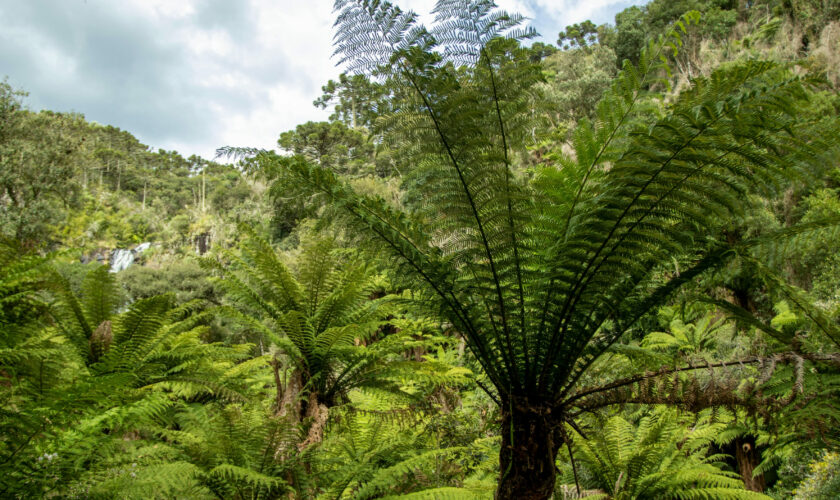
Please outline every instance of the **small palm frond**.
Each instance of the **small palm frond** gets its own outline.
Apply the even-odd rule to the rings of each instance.
[[[468,447],[452,447],[431,450],[420,453],[389,467],[378,469],[351,497],[355,499],[362,500],[376,497],[389,491],[398,481],[404,481],[406,476],[412,477],[418,471],[435,465],[438,461],[467,451]]]
[[[241,224],[240,230],[248,236],[243,242],[241,256],[228,251],[223,252],[224,258],[229,261],[229,268],[236,270],[236,273],[226,273],[225,278],[218,283],[234,303],[253,314],[268,315],[276,319],[287,308],[298,309],[304,299],[299,283],[294,279],[289,269],[280,259],[270,244],[254,232],[252,228]],[[214,259],[201,259],[200,264],[205,268],[224,272],[227,268]]]
[[[466,488],[446,487],[435,488],[394,496],[386,496],[381,498],[391,500],[401,499],[416,500],[478,500],[486,498],[492,492],[488,490],[474,491]]]
[[[238,466],[233,464],[225,463],[217,466],[206,473],[213,479],[218,478],[225,482],[227,486],[237,489],[240,484],[249,489],[266,492],[281,493],[292,489],[285,487],[285,481],[279,478],[266,475],[248,468]]]
[[[45,305],[37,292],[42,289],[48,279],[49,270],[47,258],[24,251],[16,242],[0,238],[0,324],[25,323],[41,312]]]

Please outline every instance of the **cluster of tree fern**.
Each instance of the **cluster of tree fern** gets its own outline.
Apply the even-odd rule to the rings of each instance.
[[[3,83],[0,142],[0,429],[0,498],[111,498],[458,499],[833,498],[840,473],[840,174],[840,100],[830,64],[840,47],[838,9],[819,2],[654,1],[619,13],[615,26],[580,23],[561,31],[557,47],[529,40],[537,35],[520,15],[499,10],[491,0],[438,0],[425,27],[416,14],[385,1],[335,0],[335,56],[347,72],[325,86],[315,106],[335,108],[329,122],[310,122],[279,135],[279,152],[223,147],[233,166],[148,151],[127,134],[86,124],[81,117],[25,111],[17,93]],[[99,262],[80,264],[78,256],[140,238],[107,234],[97,213],[114,204],[146,221],[147,204],[172,210],[148,214],[155,251],[131,269],[114,274]],[[40,162],[49,165],[28,191],[17,174]],[[211,235],[208,253],[191,248],[197,235]],[[38,127],[68,142],[50,144]]]

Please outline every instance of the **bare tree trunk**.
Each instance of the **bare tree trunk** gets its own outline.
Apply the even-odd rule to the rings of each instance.
[[[355,130],[357,125],[356,114],[356,100],[355,96],[351,96],[351,109],[352,107],[351,116],[351,128]]]
[[[208,232],[203,232],[195,237],[194,239],[196,247],[196,251],[198,255],[204,255],[209,250],[211,243],[211,234]]]

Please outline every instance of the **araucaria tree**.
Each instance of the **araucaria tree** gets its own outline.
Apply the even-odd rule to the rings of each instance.
[[[413,286],[460,331],[494,387],[488,388],[503,412],[498,499],[547,499],[554,493],[556,456],[578,411],[633,399],[632,391],[615,392],[635,382],[631,380],[590,389],[580,387],[593,362],[646,314],[667,302],[685,284],[722,265],[756,241],[744,240],[735,248],[720,239],[720,222],[744,212],[753,194],[770,194],[793,177],[814,175],[821,163],[829,126],[799,120],[796,108],[807,99],[806,83],[786,67],[756,60],[739,63],[692,81],[690,86],[668,101],[649,90],[667,85],[667,60],[679,47],[685,24],[698,21],[696,13],[687,15],[670,33],[650,43],[637,67],[627,64],[599,105],[596,120],[579,122],[573,137],[573,152],[529,175],[514,168],[516,155],[526,147],[531,85],[540,79],[539,70],[522,53],[518,41],[535,33],[522,25],[523,17],[496,10],[493,1],[439,0],[434,10],[435,24],[430,30],[418,24],[416,15],[381,0],[336,0],[336,52],[351,71],[375,74],[393,81],[396,113],[386,121],[413,157],[413,184],[425,197],[425,204],[408,212],[381,199],[357,194],[328,170],[298,157],[280,159],[295,185],[307,194],[320,193],[342,216],[350,231],[391,254]]]

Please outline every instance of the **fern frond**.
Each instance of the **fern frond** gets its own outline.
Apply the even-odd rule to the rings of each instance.
[[[388,489],[405,476],[414,474],[419,469],[430,464],[434,464],[440,458],[454,455],[465,451],[469,448],[461,447],[449,447],[425,452],[390,467],[377,471],[372,478],[364,483],[364,485],[354,492],[352,498],[359,499],[367,499],[388,491]]]
[[[82,281],[80,293],[82,300],[82,306],[88,325],[94,328],[110,318],[117,310],[121,303],[121,293],[114,274],[109,272],[107,266],[99,266],[93,270],[87,273]]]
[[[264,475],[251,469],[241,467],[231,464],[224,463],[217,466],[208,471],[209,475],[218,477],[234,484],[240,483],[255,488],[280,493],[287,489],[284,481],[279,478]]]
[[[445,487],[440,488],[434,488],[411,493],[403,494],[396,496],[386,496],[381,498],[392,500],[398,499],[421,500],[477,500],[486,498],[488,492],[475,492],[465,488]]]

